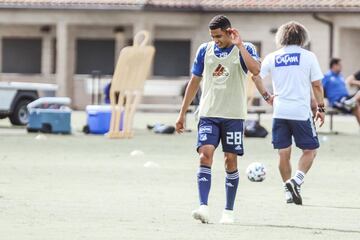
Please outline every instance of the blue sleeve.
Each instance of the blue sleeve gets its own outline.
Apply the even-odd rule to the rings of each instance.
[[[198,77],[202,77],[203,72],[204,68],[204,61],[207,45],[207,43],[203,43],[199,48],[196,55],[192,68],[192,74],[198,76]]]
[[[322,82],[324,93],[324,97],[327,98],[327,87],[330,76],[329,75],[325,75],[323,79],[322,78]]]
[[[249,54],[257,61],[259,61],[259,57],[258,55],[255,47],[252,43],[248,42],[244,42],[244,45]],[[242,67],[245,73],[246,71],[246,74],[248,70],[244,61],[241,55],[240,57],[240,62]]]
[[[325,75],[323,79],[322,80],[322,84],[324,88],[326,87],[328,80],[328,75]]]

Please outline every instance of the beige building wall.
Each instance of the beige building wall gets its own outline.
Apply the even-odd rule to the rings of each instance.
[[[335,51],[335,56],[342,59],[343,67],[343,73],[345,77],[352,74],[356,71],[360,70],[360,14],[336,14],[333,19],[335,23],[335,41],[334,45]]]
[[[343,67],[343,72],[347,75],[352,74],[356,71],[360,70],[360,28],[342,28],[340,31],[340,41],[341,49],[339,53],[339,57],[342,59]]]
[[[73,11],[65,10],[61,11],[51,10],[0,10],[0,38],[9,36],[26,37],[34,36],[43,38],[42,73],[35,75],[7,74],[0,74],[0,81],[22,81],[60,83],[59,95],[66,95],[73,98],[75,107],[82,108],[91,101],[88,93],[89,75],[74,75],[76,54],[76,40],[80,38],[107,38],[116,40],[116,51],[117,53],[138,30],[143,29],[150,31],[153,39],[186,39],[191,40],[191,53],[190,66],[200,44],[211,40],[208,31],[208,23],[215,14],[204,14],[193,12],[148,12],[126,11],[91,11],[79,10]],[[316,20],[311,14],[301,13],[230,13],[226,14],[232,22],[233,26],[239,29],[244,41],[260,42],[261,46],[260,55],[263,57],[276,49],[274,41],[275,34],[271,30],[276,29],[283,23],[293,20],[298,21],[308,28],[311,38],[311,49],[317,56],[322,69],[325,73],[328,67],[329,57],[329,26]],[[359,28],[360,17],[356,14],[343,14],[331,15],[321,14],[334,22],[334,53],[344,59],[344,74],[349,74],[359,68],[360,53],[359,49],[360,33]],[[57,38],[58,53],[56,57],[57,71],[56,75],[51,72],[52,42],[53,38]],[[40,28],[45,25],[51,26],[51,31],[46,33],[40,31]],[[124,32],[118,33],[113,30],[119,26],[124,28]],[[110,80],[112,76],[107,76],[106,82]]]

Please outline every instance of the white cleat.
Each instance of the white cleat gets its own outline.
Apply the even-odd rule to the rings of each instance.
[[[287,187],[286,186],[284,182],[284,187],[285,197],[286,203],[293,203],[293,199],[291,194]]]
[[[356,102],[355,99],[351,98],[352,99],[345,100],[344,103],[345,107],[349,109],[350,112],[353,108],[357,107],[356,106]]]
[[[234,217],[234,211],[232,210],[225,210],[227,209],[223,210],[222,216],[220,220],[220,223],[223,224],[233,224],[235,220]]]
[[[288,189],[286,185],[284,184],[285,199],[288,204],[294,203],[294,201],[291,193]],[[297,186],[297,189],[300,194],[301,190],[300,186]]]
[[[192,217],[197,220],[199,220],[203,223],[209,223],[209,207],[206,205],[201,205],[199,208],[193,211],[192,212]]]
[[[289,190],[286,189],[285,192],[285,197],[286,203],[293,203],[293,199],[291,194]]]

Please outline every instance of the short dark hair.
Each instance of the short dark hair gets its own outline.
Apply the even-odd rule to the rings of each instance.
[[[340,63],[341,59],[339,58],[332,58],[330,61],[329,68],[330,66],[330,70],[333,66],[334,65],[336,65]]]
[[[214,30],[220,28],[221,30],[225,30],[229,28],[231,28],[231,24],[229,20],[226,16],[222,15],[218,15],[214,17],[213,17],[209,23],[209,29]]]

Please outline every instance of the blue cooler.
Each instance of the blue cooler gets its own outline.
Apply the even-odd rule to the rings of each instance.
[[[71,134],[71,114],[72,110],[68,106],[71,102],[70,98],[52,97],[43,97],[45,98],[40,98],[32,102],[27,106],[29,113],[29,119],[27,127],[28,132],[35,132],[40,131],[46,133],[56,133]]]
[[[87,125],[89,129],[89,133],[98,134],[104,134],[108,132],[110,127],[111,115],[111,106],[109,105],[89,105],[86,107],[87,117]],[[120,119],[120,130],[124,129],[123,128],[123,119],[124,115],[122,112]]]

